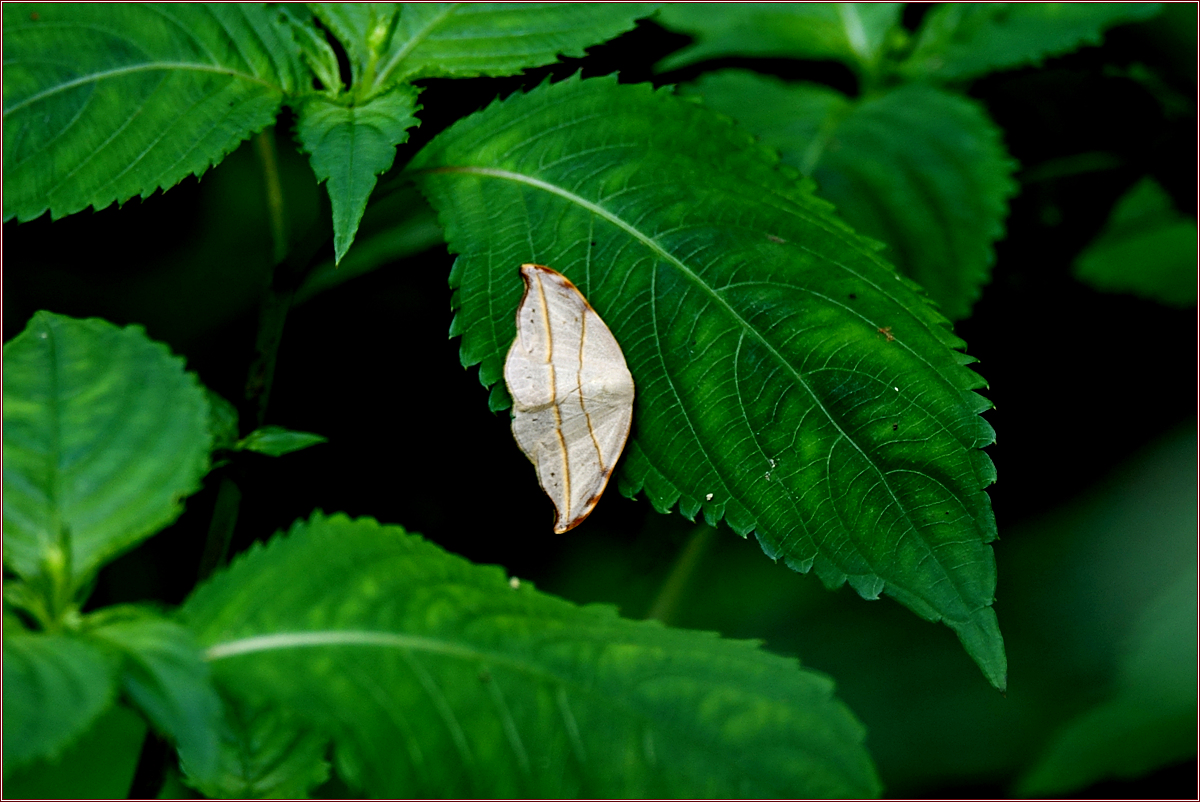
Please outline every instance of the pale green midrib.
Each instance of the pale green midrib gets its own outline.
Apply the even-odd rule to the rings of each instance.
[[[456,645],[440,639],[368,630],[328,630],[319,632],[307,631],[286,632],[255,636],[213,645],[204,650],[203,658],[209,663],[242,655],[298,648],[317,648],[329,646],[377,646],[439,654],[481,662],[486,666],[502,666],[564,688],[569,686],[582,695],[596,696],[597,691],[576,681],[504,655]],[[641,708],[604,694],[603,699],[608,706],[619,706],[628,715],[660,733],[675,731],[678,740],[690,742],[697,750],[712,754],[737,765],[737,760],[722,743],[696,737],[698,727],[677,725],[670,721],[651,716]],[[817,736],[825,739],[836,739],[838,734],[830,729]],[[832,702],[829,692],[820,695],[824,703]]]
[[[411,37],[392,57],[377,74],[372,86],[372,90],[377,90],[397,66],[429,33],[434,28],[459,7],[460,3],[453,3],[436,16],[430,19],[428,23]],[[404,14],[404,9],[402,8],[399,13]]]
[[[839,17],[842,22],[847,38],[853,52],[864,64],[868,62],[870,56],[869,45],[859,12],[855,4],[842,2],[836,5]]]
[[[743,329],[751,334],[793,377],[808,394],[840,436],[854,448],[872,469],[906,519],[912,532],[920,533],[921,529],[914,522],[908,509],[897,496],[887,476],[863,450],[856,441],[847,434],[788,360],[745,320],[718,294],[678,259],[636,228],[602,207],[566,190],[534,177],[495,168],[472,166],[427,168],[420,172],[439,173],[462,173],[488,176],[525,184],[559,196],[581,207],[626,232],[664,260],[673,265],[696,286],[729,314]],[[930,544],[921,536],[930,555],[956,590],[958,598],[968,607],[972,606],[969,599],[962,591],[957,576],[946,567]],[[874,572],[873,561],[863,554],[863,558]]]
[[[154,62],[93,73],[59,84],[30,96],[3,110],[3,116],[6,117],[10,114],[42,100],[76,87],[109,79],[142,72],[167,71],[183,71],[204,72],[227,75],[260,84],[283,95],[283,89],[256,76],[230,68],[217,65],[182,62]]]

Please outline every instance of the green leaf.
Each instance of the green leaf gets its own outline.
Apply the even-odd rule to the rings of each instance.
[[[129,617],[124,609],[109,608],[98,615],[103,622],[89,630],[89,636],[115,649],[123,658],[120,671],[123,691],[157,728],[177,745],[181,764],[186,773],[203,781],[211,781],[216,771],[221,702],[212,683],[208,664],[203,661],[191,633],[181,625],[141,611]]]
[[[853,228],[887,244],[884,255],[927,290],[952,320],[967,317],[989,276],[994,257],[992,243],[1003,235],[1008,199],[1018,188],[1011,175],[1016,165],[1003,150],[1000,131],[978,104],[966,97],[923,85],[910,85],[855,101],[822,85],[785,82],[743,70],[726,70],[703,75],[693,86],[709,106],[734,117],[781,154],[783,160],[816,179],[819,195],[833,202]]]
[[[586,48],[601,43],[633,28],[637,19],[651,14],[658,4],[650,3],[403,3],[398,23],[380,58],[373,84],[376,88],[400,81],[431,77],[511,76],[522,70],[555,62],[559,56],[584,57]]]
[[[1191,306],[1197,303],[1197,226],[1195,220],[1183,218],[1173,207],[1169,196],[1156,181],[1147,176],[1127,192],[1117,203],[1104,230],[1087,246],[1074,263],[1075,276],[1098,290],[1109,292],[1127,292],[1174,306]]]
[[[23,332],[4,345],[4,564],[26,578],[34,577],[65,535],[70,548],[69,565],[77,588],[99,567],[173,521],[182,511],[182,499],[198,489],[208,466],[211,443],[208,405],[203,388],[166,347],[147,338],[141,327],[118,328],[100,319],[79,320],[42,311],[35,314]]]
[[[278,707],[255,707],[231,695],[224,700],[225,717],[222,723],[218,774],[206,783],[189,777],[206,796],[218,798],[307,798],[312,789],[329,779],[329,764],[325,757],[330,737],[310,727],[297,724]]]
[[[1144,613],[1122,666],[1112,696],[1075,718],[1057,732],[1018,786],[1018,796],[1062,796],[1107,778],[1131,779],[1196,755],[1196,685],[1197,577],[1193,569],[1166,588]]]
[[[146,724],[140,716],[121,704],[116,704],[100,715],[86,733],[54,759],[35,761],[21,768],[9,771],[7,764],[4,779],[4,790],[7,798],[44,799],[123,799],[128,797],[146,733]]]
[[[418,90],[410,85],[403,85],[359,105],[344,105],[348,98],[331,99],[322,95],[311,96],[300,105],[296,127],[296,134],[303,150],[311,155],[311,163],[318,182],[326,182],[333,210],[335,262],[340,261],[352,243],[377,176],[390,168],[395,158],[397,145],[407,140],[409,128],[420,123],[413,115],[420,108],[416,103]]]
[[[3,643],[3,756],[5,773],[37,759],[53,759],[85,733],[112,703],[117,689],[116,659],[97,646],[70,635],[32,633],[5,636]]]
[[[209,407],[209,430],[212,440],[212,450],[236,448],[239,434],[239,414],[235,406],[222,396],[205,387],[205,393]]]
[[[190,174],[201,174],[234,149],[239,142],[273,122],[283,99],[301,83],[299,63],[289,33],[264,6],[253,4],[35,4],[4,4],[4,219],[31,220],[49,209],[54,219],[92,206],[97,209],[172,186]]]
[[[838,60],[856,68],[873,66],[883,53],[891,32],[898,27],[903,3],[669,3],[663,6],[656,20],[666,28],[693,36],[694,43],[658,62],[656,70],[671,70],[706,60],[728,57],[794,58],[821,60]]]
[[[515,332],[514,312],[522,292],[517,266],[531,261],[561,270],[581,289],[620,342],[637,388],[632,435],[620,481],[627,495],[643,490],[659,511],[676,505],[689,519],[702,509],[711,525],[723,517],[739,535],[754,531],[767,554],[802,572],[814,568],[830,587],[848,580],[867,599],[886,591],[924,617],[950,624],[993,684],[1004,686],[1004,650],[993,610],[995,523],[984,487],[994,481],[994,467],[980,448],[993,442],[994,432],[977,414],[992,405],[972,391],[983,385],[945,319],[905,280],[841,223],[794,172],[727,119],[668,93],[605,79],[563,81],[500,101],[444,131],[418,154],[410,167],[440,215],[451,249],[460,254],[450,275],[457,312],[450,333],[462,335],[462,362],[477,364],[485,387],[497,381]]]
[[[329,728],[336,740],[338,772],[349,784],[375,796],[553,796],[557,797],[862,796],[878,794],[878,782],[862,743],[863,730],[834,697],[830,680],[746,642],[619,619],[611,607],[579,607],[510,580],[498,568],[476,566],[394,526],[319,514],[245,556],[192,595],[182,608],[183,619],[196,630],[223,688],[286,708]]]
[[[946,3],[933,8],[923,20],[913,52],[898,68],[909,79],[929,77],[940,80],[973,78],[989,72],[1042,62],[1045,58],[1068,52],[1084,45],[1101,44],[1104,30],[1119,24],[1147,19],[1159,13],[1160,5],[1156,3]]]
[[[261,453],[276,457],[322,443],[327,442],[327,438],[317,434],[290,430],[276,426],[264,426],[253,431],[238,443],[238,448]]]

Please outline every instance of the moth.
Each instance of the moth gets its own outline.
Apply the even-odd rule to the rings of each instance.
[[[635,386],[621,350],[611,331],[571,281],[550,267],[526,263],[519,268],[526,289],[516,312],[517,333],[505,361],[504,378],[513,403],[512,431],[517,444],[535,467],[540,484],[556,507],[555,533],[563,533],[577,526],[591,513],[606,487],[630,432]]]

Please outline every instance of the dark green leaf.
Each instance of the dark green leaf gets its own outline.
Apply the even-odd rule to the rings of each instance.
[[[819,60],[836,59],[855,67],[869,67],[875,64],[884,50],[889,34],[898,26],[902,3],[667,3],[660,10],[657,21],[666,28],[693,36],[694,43],[662,60],[656,67],[660,70],[669,70],[706,60],[727,57],[798,58]]]
[[[617,337],[637,386],[633,430],[622,473],[623,492],[645,491],[655,507],[728,522],[740,535],[754,530],[767,554],[836,586],[847,580],[867,599],[887,591],[922,616],[951,625],[994,685],[1004,685],[1004,649],[993,610],[995,523],[984,487],[994,480],[994,467],[979,449],[995,439],[991,427],[978,416],[991,405],[973,391],[982,385],[945,320],[914,288],[841,223],[794,172],[722,116],[647,86],[622,86],[607,78],[563,81],[494,104],[442,133],[417,155],[411,167],[441,216],[451,248],[460,254],[450,275],[457,312],[450,333],[463,335],[462,363],[479,364],[484,386],[495,383],[515,333],[514,312],[522,291],[517,268],[523,261],[544,264],[563,272],[580,288]]]
[[[579,607],[507,579],[498,568],[475,566],[395,527],[319,513],[241,559],[194,594],[181,611],[206,647],[217,678],[226,689],[274,703],[329,728],[337,740],[337,770],[348,783],[375,796],[611,796],[658,797],[867,796],[880,790],[856,721],[833,696],[829,680],[746,642],[619,619],[611,607]]]
[[[189,777],[206,796],[218,798],[306,798],[312,789],[329,779],[329,764],[325,757],[330,738],[312,727],[298,724],[276,706],[255,707],[231,695],[225,699],[225,716],[222,724],[218,774],[211,780],[203,783]]]
[[[123,799],[128,797],[146,733],[146,724],[140,716],[121,704],[116,704],[100,715],[86,733],[53,760],[39,760],[21,768],[5,772],[4,788],[6,799]]]
[[[1146,19],[1158,13],[1160,6],[1155,3],[944,3],[932,9],[922,23],[914,50],[899,70],[909,78],[931,77],[941,80],[972,78],[992,71],[1039,63],[1047,57],[1071,51],[1081,46],[1101,44],[1103,30],[1118,24]]]
[[[113,619],[89,629],[89,636],[113,647],[123,657],[120,676],[123,691],[157,728],[177,745],[181,764],[185,772],[201,781],[211,781],[217,770],[217,741],[222,704],[211,682],[209,667],[202,659],[190,632],[178,624],[147,613],[124,616],[110,608],[99,615]]]
[[[1107,778],[1131,779],[1196,754],[1196,684],[1197,578],[1193,568],[1164,590],[1145,612],[1126,655],[1112,696],[1074,719],[1057,732],[1018,787],[1019,796],[1063,796]]]
[[[69,563],[76,588],[102,565],[173,521],[182,511],[182,499],[198,489],[208,466],[211,441],[208,404],[202,387],[164,345],[149,340],[139,326],[120,329],[100,319],[78,320],[42,311],[35,314],[23,332],[4,345],[4,562],[20,575],[32,578],[65,534],[70,550]]]
[[[395,158],[397,145],[407,140],[408,129],[420,123],[413,115],[420,108],[416,102],[418,90],[410,85],[403,85],[358,105],[345,105],[350,101],[346,95],[336,100],[319,94],[311,96],[300,105],[296,131],[302,149],[310,154],[312,167],[319,182],[325,181],[333,209],[335,261],[340,261],[352,243],[369,196],[376,183],[376,176],[390,168]]]
[[[1173,207],[1169,196],[1153,179],[1146,177],[1118,201],[1104,230],[1084,250],[1075,261],[1075,274],[1082,281],[1099,290],[1109,292],[1127,292],[1175,306],[1195,305],[1197,300],[1197,226],[1195,220],[1183,218]]]
[[[979,105],[965,97],[923,85],[910,85],[855,101],[825,86],[782,81],[742,70],[727,70],[703,75],[694,86],[710,106],[737,119],[766,144],[779,150],[783,160],[816,179],[819,195],[833,202],[853,228],[887,244],[885,255],[903,272],[920,283],[953,320],[967,317],[989,276],[994,257],[992,242],[1003,235],[1008,197],[1016,193],[1012,162],[1001,145],[1001,133]]]
[[[223,397],[209,389],[205,387],[205,392],[209,407],[209,429],[212,440],[212,450],[223,449],[232,449],[236,447],[239,434],[239,414],[234,405]]]
[[[3,642],[3,753],[5,773],[36,759],[53,759],[88,730],[113,701],[117,687],[116,660],[98,646],[69,635],[32,633],[5,636]]]
[[[240,449],[253,451],[277,457],[318,444],[327,442],[327,438],[317,434],[290,430],[276,426],[264,426],[253,431],[237,444]]]
[[[586,48],[601,43],[633,28],[637,19],[651,14],[658,4],[649,3],[404,3],[396,28],[380,57],[373,81],[375,87],[427,77],[509,76],[527,68],[553,63],[559,56],[582,57]]]
[[[265,7],[255,4],[140,4],[4,4],[4,219],[30,220],[49,209],[55,219],[93,205],[96,209],[171,187],[190,174],[200,174],[235,148],[239,142],[272,122],[284,97],[300,84],[300,66],[289,34]]]

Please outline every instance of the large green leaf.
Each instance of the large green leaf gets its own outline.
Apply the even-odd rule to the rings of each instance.
[[[351,785],[378,796],[821,797],[874,795],[880,789],[862,743],[863,730],[833,695],[830,680],[747,642],[620,619],[609,606],[578,607],[506,578],[500,569],[474,565],[396,527],[319,513],[241,560],[192,595],[181,614],[197,633],[226,692],[268,701],[329,728],[338,742],[338,773]]]
[[[182,767],[188,774],[204,780],[212,780],[217,768],[217,741],[221,711],[221,702],[211,682],[208,665],[203,661],[190,632],[178,624],[148,613],[135,611],[131,615],[119,607],[97,614],[103,621],[89,630],[89,636],[104,643],[122,656],[121,681],[123,691],[157,728],[176,744]]]
[[[695,42],[663,59],[656,67],[661,70],[674,69],[705,60],[727,57],[769,57],[841,60],[855,67],[871,67],[878,61],[888,41],[888,34],[898,26],[902,3],[667,3],[660,11],[657,21],[667,28],[691,35]]]
[[[994,480],[994,467],[979,449],[994,440],[993,430],[977,414],[991,405],[972,391],[983,385],[944,318],[906,281],[832,215],[795,173],[728,120],[669,93],[604,79],[562,81],[494,104],[440,134],[414,158],[411,169],[438,210],[451,248],[460,254],[451,275],[464,365],[478,364],[485,387],[496,382],[515,331],[514,312],[522,291],[517,269],[522,262],[544,263],[566,274],[587,296],[620,342],[637,386],[633,430],[621,477],[624,492],[644,491],[660,511],[676,505],[690,518],[702,509],[711,524],[724,517],[740,535],[754,530],[766,553],[800,571],[814,569],[831,587],[848,580],[867,599],[886,591],[926,618],[947,621],[994,684],[1004,686],[1004,650],[993,610],[995,524],[984,487]],[[493,392],[493,406],[507,406],[507,396]]]
[[[1160,6],[1156,3],[946,3],[933,8],[922,22],[913,52],[899,70],[909,78],[931,77],[942,80],[973,78],[992,71],[1039,63],[1047,57],[1067,52],[1086,44],[1100,45],[1104,30],[1118,24],[1146,19],[1158,13]]]
[[[910,85],[855,101],[823,85],[787,82],[743,70],[727,70],[703,75],[693,86],[709,106],[732,116],[781,153],[782,159],[816,180],[819,194],[832,202],[855,229],[887,244],[885,256],[907,275],[919,282],[953,320],[966,317],[989,277],[994,257],[992,242],[1003,235],[1008,199],[1018,189],[1012,175],[1015,164],[1002,148],[1000,131],[979,105],[968,98],[925,85]]]
[[[1154,179],[1147,177],[1140,181],[1118,200],[1103,231],[1088,245],[1075,261],[1074,272],[1080,280],[1099,290],[1109,292],[1127,292],[1175,306],[1195,305],[1197,300],[1197,227],[1195,219],[1185,218],[1173,208],[1170,197]]]
[[[414,115],[419,108],[416,88],[410,85],[402,85],[360,104],[351,103],[348,97],[332,98],[322,95],[311,96],[300,105],[295,132],[303,150],[311,154],[311,163],[318,182],[325,182],[330,197],[333,215],[335,262],[340,262],[353,241],[377,176],[390,168],[395,158],[397,145],[407,140],[409,128],[420,123]]]
[[[5,772],[39,758],[50,760],[83,734],[112,703],[117,689],[116,660],[102,648],[73,636],[36,633],[23,633],[3,639],[3,675],[4,697],[3,722],[3,755]]]
[[[120,329],[100,319],[79,320],[38,311],[23,332],[4,345],[3,433],[4,455],[4,564],[26,578],[37,576],[48,559],[66,543],[68,566],[76,588],[106,562],[163,528],[181,513],[183,498],[197,490],[208,467],[211,437],[206,396],[196,379],[164,345],[149,340],[139,326]]]
[[[93,205],[96,209],[172,186],[190,174],[200,174],[235,148],[239,142],[273,121],[284,97],[300,84],[300,66],[289,35],[266,7],[255,4],[145,4],[41,3],[3,5],[5,67],[3,79],[4,219],[30,220],[49,209],[55,219]]]

